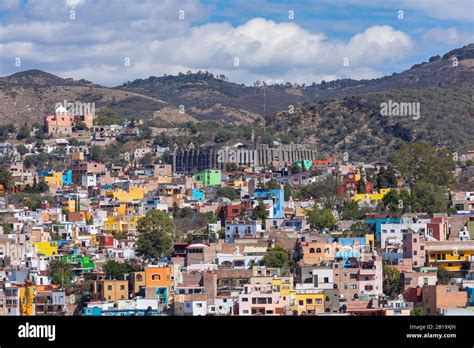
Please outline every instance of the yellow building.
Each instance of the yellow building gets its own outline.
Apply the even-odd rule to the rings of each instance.
[[[42,254],[49,257],[53,255],[57,255],[58,253],[58,247],[57,242],[53,241],[45,241],[41,242],[34,242],[32,243],[35,247],[38,253],[38,254]]]
[[[323,313],[325,312],[324,308],[325,294],[320,290],[296,290],[294,294],[295,301],[294,301],[296,309],[299,315],[311,315]]]
[[[67,212],[71,212],[71,213],[76,211],[76,205],[77,201],[75,200],[70,200],[70,199],[62,202],[62,206]]]
[[[128,280],[97,280],[92,282],[91,286],[92,288],[92,296],[96,299],[101,300],[105,299],[107,301],[116,301],[121,300],[128,299]]]
[[[112,197],[120,202],[129,202],[143,200],[144,197],[148,192],[147,188],[137,187],[131,187],[128,191],[124,191],[120,189],[109,191],[105,194],[108,196],[112,196]]]
[[[378,193],[367,194],[363,193],[359,194],[355,194],[351,199],[357,202],[366,201],[374,202],[378,202],[382,201],[383,197],[392,189],[380,189]]]
[[[272,291],[278,293],[282,296],[290,296],[292,292],[293,288],[293,278],[291,277],[281,277],[277,278],[273,278],[271,282],[272,286]]]
[[[125,216],[120,216],[110,215],[107,219],[103,224],[103,229],[105,232],[120,233],[125,232],[128,234],[136,234],[137,225],[139,217],[137,215]]]
[[[29,285],[31,286],[24,286],[20,287],[19,291],[20,303],[20,315],[23,316],[33,316],[35,313],[35,299],[37,291],[37,287],[35,286]]]
[[[62,172],[53,172],[52,175],[48,176],[45,176],[44,179],[45,183],[49,185],[47,186],[58,187],[62,186],[62,180],[63,176]]]
[[[466,269],[469,269],[471,260],[474,260],[474,241],[444,241],[440,242],[426,242],[425,247],[427,255],[427,261],[430,266],[434,266],[447,271],[458,271]]]

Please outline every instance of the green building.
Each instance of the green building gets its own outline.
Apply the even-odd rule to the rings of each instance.
[[[202,182],[204,187],[213,186],[220,186],[222,178],[221,177],[221,170],[204,170],[206,171],[199,172],[194,175],[194,180]]]
[[[307,170],[311,170],[312,166],[312,160],[296,160],[294,164],[297,168],[302,169],[306,171]]]
[[[93,261],[92,261],[90,257],[77,255],[65,255],[61,256],[61,261],[68,264],[72,266],[73,270],[77,271],[92,272],[94,269],[95,265]]]

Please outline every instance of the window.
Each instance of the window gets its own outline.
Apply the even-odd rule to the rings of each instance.
[[[112,289],[112,285],[108,285],[107,288],[110,292]]]
[[[247,297],[243,297],[242,300],[242,302],[248,302],[248,298]]]
[[[329,283],[329,278],[328,277],[324,277],[324,283]]]
[[[313,302],[313,300],[311,299],[306,299],[306,304],[312,304]]]
[[[321,248],[317,248],[316,251],[316,253],[321,253]]]
[[[313,253],[315,252],[315,249],[314,248],[310,248],[310,251],[308,252]]]
[[[298,304],[299,306],[303,306],[304,305],[304,301],[303,300],[299,300]]]
[[[159,274],[153,274],[151,278],[153,281],[160,281],[161,279],[161,275]]]
[[[124,285],[120,285],[120,290],[125,290],[125,286]]]

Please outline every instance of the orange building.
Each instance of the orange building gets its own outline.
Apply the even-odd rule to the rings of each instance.
[[[307,242],[302,245],[303,257],[303,263],[307,265],[316,265],[322,262],[326,261],[330,261],[335,260],[337,243],[313,242]]]
[[[329,157],[321,160],[313,160],[312,162],[313,166],[317,166],[332,165],[332,159],[333,158]]]
[[[157,265],[150,265],[145,268],[145,287],[171,287],[171,271],[170,267],[165,267]]]
[[[72,132],[72,128],[74,124],[74,120],[75,120],[74,116],[68,114],[67,108],[61,106],[55,109],[55,115],[50,115],[46,116],[44,120],[45,124],[46,132],[51,135],[60,135],[58,136],[70,135]]]

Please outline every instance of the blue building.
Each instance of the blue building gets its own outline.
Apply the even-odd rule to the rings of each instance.
[[[256,199],[262,199],[264,200],[269,199],[273,199],[273,219],[282,219],[284,216],[284,189],[274,189],[270,190],[262,189],[255,189],[253,197]]]
[[[65,185],[72,185],[73,183],[72,172],[71,170],[67,170],[62,173],[62,184]]]
[[[204,193],[199,190],[200,189],[194,188],[192,190],[192,196],[193,200],[196,200],[200,201],[204,199]]]
[[[464,289],[467,293],[468,297],[468,306],[474,306],[474,288],[468,287]]]
[[[301,230],[303,226],[303,219],[294,219],[290,220],[285,220],[283,226],[286,227],[292,227],[297,231],[301,231]]]
[[[381,241],[381,225],[387,223],[401,223],[401,219],[381,218],[375,218],[377,219],[372,219],[364,220],[364,222],[370,225],[371,225],[372,230],[376,231],[375,232],[375,238],[376,242],[380,243]]]

